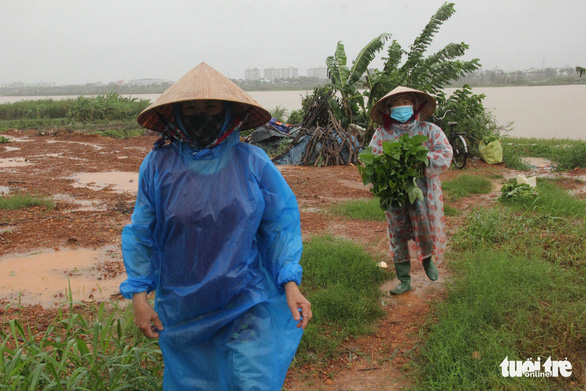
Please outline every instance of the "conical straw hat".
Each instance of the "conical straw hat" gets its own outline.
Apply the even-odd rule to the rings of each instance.
[[[173,104],[178,102],[194,100],[220,100],[234,102],[234,115],[249,115],[240,129],[247,130],[265,124],[271,119],[271,114],[261,106],[247,93],[226,77],[208,65],[202,62],[167,89],[156,101],[139,114],[137,121],[140,125],[148,129],[161,132],[166,126],[159,117],[171,118],[173,111]]]
[[[389,116],[390,113],[387,107],[387,103],[395,96],[402,93],[409,93],[417,99],[417,108],[419,109],[420,119],[425,120],[431,116],[434,112],[436,107],[435,99],[430,95],[424,92],[407,87],[402,86],[398,86],[383,97],[374,105],[371,111],[371,116],[374,121],[379,124],[384,124],[385,118]]]

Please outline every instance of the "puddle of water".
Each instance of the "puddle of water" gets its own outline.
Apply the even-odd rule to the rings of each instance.
[[[96,191],[101,190],[109,186],[111,186],[113,190],[120,192],[128,191],[136,193],[138,189],[138,172],[114,172],[82,173],[77,173],[67,179],[75,179],[79,183],[72,185],[75,187],[85,187]]]
[[[95,144],[89,143],[79,142],[75,141],[71,141],[51,140],[47,140],[46,143],[52,144],[57,143],[61,143],[78,144],[88,146],[90,146],[97,150],[100,150],[104,148],[104,147]]]
[[[81,207],[69,210],[69,212],[78,211],[97,211],[106,210],[107,206],[101,201],[97,200],[78,200],[71,196],[64,194],[57,194],[52,197],[57,201],[68,202],[79,206]]]
[[[26,137],[20,137],[8,136],[10,137],[6,137],[11,141],[9,142],[32,142],[35,140],[29,139],[31,138],[24,136]]]
[[[102,260],[109,259],[104,251],[82,249],[80,250],[65,250],[1,259],[0,264],[0,298],[10,300],[18,304],[25,305],[40,304],[44,306],[50,306],[68,300],[70,293],[74,301],[89,300],[108,300],[111,295],[119,292],[119,284],[126,278],[125,273],[115,278],[101,279],[100,274],[97,267]]]
[[[18,167],[27,166],[32,164],[25,159],[26,158],[22,158],[18,157],[20,158],[8,158],[0,159],[0,168]]]
[[[0,227],[0,234],[12,232],[16,230],[18,228],[15,226],[3,226],[5,227]]]
[[[0,186],[0,195],[8,195],[10,192],[10,188],[7,186]]]
[[[4,146],[6,152],[15,151],[21,150],[19,149],[21,148],[17,147]]]
[[[550,160],[542,158],[532,157],[522,157],[521,159],[524,163],[537,168],[544,168],[551,167],[552,164]]]
[[[30,156],[33,157],[63,157],[63,152],[59,153],[51,153],[38,155]]]

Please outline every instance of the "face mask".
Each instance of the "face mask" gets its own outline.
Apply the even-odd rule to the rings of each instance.
[[[210,115],[201,113],[193,116],[181,115],[181,120],[185,130],[193,141],[200,147],[204,147],[208,145],[216,139],[222,129],[225,115],[223,111],[222,113],[215,115]]]
[[[395,120],[401,123],[404,123],[412,117],[414,113],[412,104],[407,106],[399,106],[391,108],[391,112],[390,117]]]

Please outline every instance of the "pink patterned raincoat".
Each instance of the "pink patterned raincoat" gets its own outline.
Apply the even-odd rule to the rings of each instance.
[[[429,149],[428,156],[429,164],[425,171],[425,177],[418,180],[418,187],[422,190],[424,197],[423,201],[417,200],[414,204],[401,207],[391,207],[385,212],[386,216],[391,259],[397,263],[410,261],[409,244],[413,254],[417,254],[418,261],[433,256],[435,262],[441,262],[447,243],[444,220],[443,199],[439,175],[450,167],[453,152],[447,138],[441,129],[434,124],[422,121],[417,118],[405,124],[393,124],[388,127],[381,127],[377,129],[370,143],[374,154],[382,153],[382,141],[393,141],[407,133],[412,137],[416,135],[425,135],[429,140],[423,144]]]

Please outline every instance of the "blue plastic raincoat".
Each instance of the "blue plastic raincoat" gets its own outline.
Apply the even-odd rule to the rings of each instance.
[[[299,264],[302,248],[298,206],[294,195],[278,170],[260,148],[239,142],[239,132],[234,132],[218,146],[197,152],[186,143],[177,141],[149,153],[140,167],[138,195],[131,223],[124,228],[122,235],[122,250],[128,277],[120,286],[122,295],[129,300],[135,292],[156,291],[155,308],[164,326],[158,338],[165,364],[164,390],[280,390],[302,334],[288,308],[282,284],[292,281],[300,284],[302,269]]]

